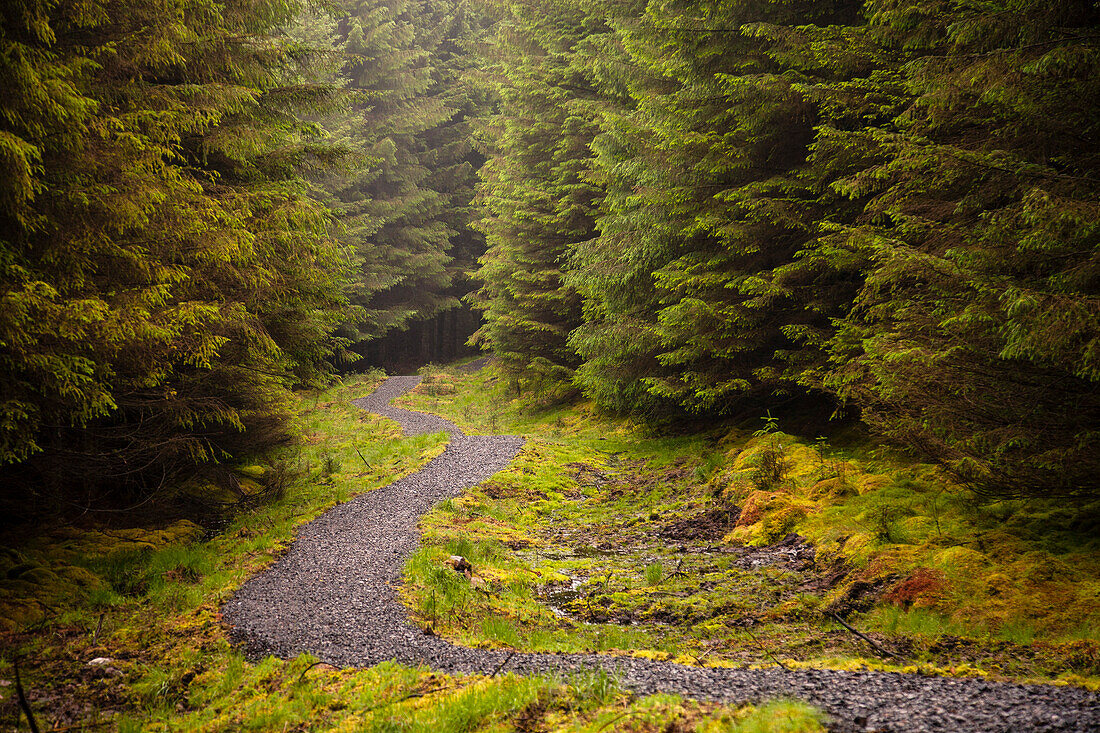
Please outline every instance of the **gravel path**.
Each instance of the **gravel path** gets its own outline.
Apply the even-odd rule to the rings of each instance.
[[[419,377],[392,377],[356,405],[395,420],[411,435],[443,430],[451,434],[447,450],[416,473],[339,506],[301,528],[294,544],[273,566],[247,581],[223,609],[224,619],[233,627],[232,637],[254,657],[266,654],[288,657],[307,651],[336,666],[368,666],[390,659],[409,665],[427,664],[445,672],[490,672],[505,663],[504,671],[533,672],[603,668],[619,675],[624,686],[640,693],[673,692],[696,698],[730,702],[757,702],[778,697],[794,697],[814,704],[831,715],[831,731],[934,731],[955,732],[1100,731],[1100,696],[1078,688],[1015,684],[888,673],[697,668],[667,662],[592,654],[518,654],[454,646],[411,625],[396,593],[406,557],[418,547],[417,519],[436,503],[477,484],[506,467],[524,444],[521,438],[505,436],[466,436],[453,424],[438,417],[391,407],[389,401],[416,386]]]

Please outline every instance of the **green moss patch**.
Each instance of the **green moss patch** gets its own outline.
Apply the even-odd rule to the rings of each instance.
[[[413,471],[443,449],[443,435],[400,438],[396,424],[358,411],[350,401],[369,392],[378,380],[358,378],[324,393],[299,396],[300,449],[237,469],[245,498],[233,492],[234,514],[215,529],[181,519],[158,526],[91,525],[55,528],[0,552],[1,611],[0,642],[0,718],[15,722],[19,715],[12,682],[16,659],[30,703],[41,728],[204,731],[281,730],[396,731],[618,730],[665,731],[687,722],[686,730],[754,730],[761,717],[757,709],[704,705],[665,695],[636,699],[605,674],[560,678],[444,676],[427,669],[384,664],[365,670],[337,670],[305,654],[287,661],[270,658],[251,664],[229,645],[217,608],[242,581],[275,559],[292,538],[296,527],[329,507]],[[490,557],[503,562],[509,547],[495,542],[456,542],[452,548],[483,563]],[[296,476],[280,495],[253,496],[275,466],[290,464]],[[777,730],[820,730],[813,711],[797,707]],[[517,547],[534,540],[489,515],[482,518]],[[518,641],[506,624],[484,626],[481,632],[503,644]]]
[[[781,432],[773,419],[759,432],[716,425],[712,432],[680,437],[655,437],[638,426],[601,416],[584,403],[538,410],[490,369],[477,374],[440,373],[434,381],[456,386],[454,394],[425,391],[404,398],[408,406],[443,414],[472,432],[519,433],[529,441],[515,463],[496,478],[435,510],[422,524],[425,547],[408,566],[407,603],[424,626],[465,644],[559,651],[606,650],[706,664],[740,663],[905,668],[951,674],[983,673],[1019,679],[1059,679],[1094,685],[1100,669],[1092,666],[1098,647],[1100,549],[1091,531],[1089,506],[1070,513],[1041,503],[986,503],[942,477],[932,466],[908,464],[865,443],[842,449]],[[461,547],[473,548],[475,572],[470,580],[447,571],[443,561]],[[837,616],[877,642],[875,649],[840,625]]]

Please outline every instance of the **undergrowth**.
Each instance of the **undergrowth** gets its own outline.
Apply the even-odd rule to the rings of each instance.
[[[379,382],[376,376],[352,379],[326,392],[299,395],[299,447],[264,464],[235,467],[241,495],[223,497],[236,503],[236,514],[211,527],[180,518],[163,526],[143,526],[136,518],[47,528],[0,551],[0,724],[14,728],[26,726],[15,697],[15,664],[37,723],[42,729],[144,731],[334,730],[462,733],[509,730],[604,731],[688,731],[823,731],[818,715],[801,704],[780,702],[756,708],[701,704],[670,696],[634,697],[604,673],[568,677],[450,676],[389,663],[363,670],[333,668],[306,654],[286,661],[270,657],[252,663],[229,644],[218,610],[236,587],[284,551],[298,527],[331,506],[411,472],[443,450],[443,434],[401,439],[395,423],[360,412],[350,401],[369,392]],[[506,557],[499,545],[458,540],[446,549],[483,560]],[[497,628],[485,629],[506,643],[518,642],[505,625]],[[272,471],[280,473],[281,491],[268,492],[265,482]],[[216,494],[220,487],[184,486],[181,490]],[[452,583],[452,595],[439,604],[454,603],[464,589]],[[438,572],[434,583],[448,586],[450,578]]]
[[[491,369],[475,374],[431,368],[426,376],[429,385],[404,398],[405,406],[446,415],[470,433],[512,433],[527,436],[527,444],[513,465],[490,481],[439,507],[422,522],[424,546],[407,566],[406,600],[421,623],[462,643],[550,651],[608,650],[699,664],[746,664],[869,668],[1068,682],[1096,687],[1100,678],[1100,540],[1097,507],[1069,507],[1053,502],[987,502],[952,484],[932,466],[910,463],[865,440],[834,448],[826,438],[791,435],[769,414],[760,425],[723,425],[689,436],[655,436],[632,424],[600,415],[583,402],[539,408]],[[469,581],[441,564],[450,554],[468,554],[476,569]],[[875,646],[853,634],[841,621],[869,637]]]

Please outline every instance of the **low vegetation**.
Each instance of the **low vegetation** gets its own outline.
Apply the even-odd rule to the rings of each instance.
[[[465,644],[553,651],[601,650],[712,665],[745,664],[885,669],[1098,685],[1100,674],[1100,556],[1096,528],[1097,506],[1037,501],[983,501],[930,466],[907,462],[841,430],[832,440],[788,434],[770,414],[751,426],[726,425],[691,436],[655,437],[628,423],[601,417],[585,404],[529,412],[532,395],[517,396],[514,385],[490,370],[476,375],[430,368],[424,385],[406,399],[407,405],[447,415],[471,432],[524,433],[529,441],[512,467],[459,498],[441,503],[422,523],[424,546],[408,563],[407,601],[422,625]],[[476,571],[468,581],[442,564],[453,553],[470,558]]]
[[[350,401],[373,390],[378,378],[362,376],[325,392],[297,396],[299,448],[265,464],[236,468],[237,492],[217,486],[182,486],[181,493],[234,503],[236,516],[218,524],[201,512],[151,527],[128,515],[65,524],[32,536],[5,536],[0,572],[0,722],[17,729],[27,726],[17,698],[20,685],[41,729],[226,731],[253,730],[458,731],[540,730],[577,731],[779,731],[797,733],[823,730],[820,715],[801,703],[781,701],[758,707],[703,704],[663,694],[640,699],[623,690],[614,678],[602,673],[566,677],[450,676],[389,663],[363,670],[333,668],[306,654],[290,659],[249,660],[229,643],[218,608],[245,579],[273,561],[290,542],[296,527],[333,505],[413,471],[443,449],[443,434],[401,439],[394,423],[359,411]]]

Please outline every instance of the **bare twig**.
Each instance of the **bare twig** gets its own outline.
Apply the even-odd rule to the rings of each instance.
[[[684,562],[684,558],[680,558],[678,564],[674,570],[659,581],[657,585],[659,585],[677,576],[688,577],[687,573],[681,570]]]
[[[632,716],[636,716],[642,714],[642,711],[626,711],[606,722],[597,729],[596,733],[598,733],[606,728],[610,725],[625,717]]]
[[[494,677],[508,664],[515,655],[516,651],[512,650],[506,657],[493,671],[490,675],[490,679]]]
[[[359,456],[361,458],[368,469],[372,469],[371,465],[356,446],[354,449]]]
[[[315,667],[326,663],[320,660],[311,664],[303,670],[299,676],[297,681],[301,682],[309,671]]]
[[[422,697],[457,687],[453,684],[419,692],[411,693],[394,700],[384,702],[361,711],[366,713],[375,711],[389,706],[396,705],[411,699]]]
[[[897,658],[897,655],[883,648],[877,643],[848,624],[840,618],[837,614],[830,612],[828,615],[851,633],[868,643],[874,649],[880,653],[893,658]]]
[[[758,639],[747,626],[743,628],[746,632],[767,656],[771,658],[775,663],[783,669],[789,671],[789,668],[781,661],[766,647]]]
[[[17,658],[13,663],[15,677],[16,689],[19,705],[26,716],[32,733],[41,733],[25,694],[21,681]]]
[[[83,722],[63,727],[59,727],[51,728],[49,733],[61,733],[69,731],[84,730],[102,727],[114,724],[117,724],[117,720],[111,719],[97,722]]]

